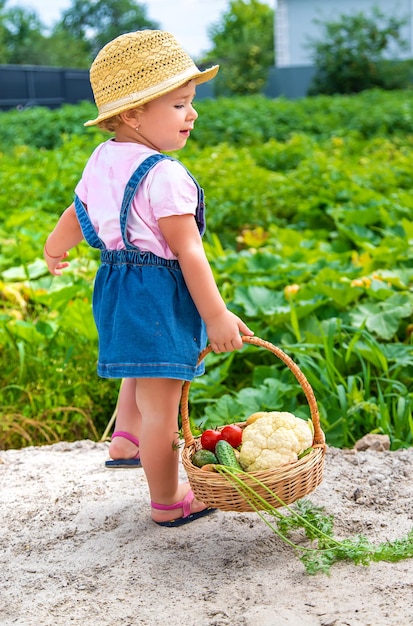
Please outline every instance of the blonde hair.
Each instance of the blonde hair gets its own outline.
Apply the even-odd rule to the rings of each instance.
[[[120,115],[116,115],[108,119],[102,121],[97,124],[99,128],[108,132],[116,132],[117,129],[123,122]]]
[[[122,119],[121,114],[117,114],[107,119],[101,121],[96,125],[101,129],[113,133],[124,123]],[[142,114],[144,110],[146,105],[144,104],[129,110],[135,112],[135,117],[138,118]]]

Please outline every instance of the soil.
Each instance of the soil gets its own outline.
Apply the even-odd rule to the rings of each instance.
[[[161,528],[151,521],[146,483],[142,469],[109,470],[104,467],[108,444],[88,441],[0,451],[1,509],[0,540],[0,623],[4,626],[67,626],[73,624],[85,626],[159,626],[407,626],[413,624],[413,558],[394,563],[380,562],[365,566],[344,562],[335,563],[328,574],[309,575],[292,548],[280,540],[255,513],[218,512],[178,529]],[[374,543],[405,537],[413,526],[413,448],[391,452],[369,449],[362,451],[329,448],[327,452],[324,481],[307,499],[335,517],[335,536],[343,538],[361,533]]]

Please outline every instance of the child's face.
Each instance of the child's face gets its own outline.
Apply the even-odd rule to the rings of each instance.
[[[185,85],[146,104],[144,110],[139,116],[139,126],[138,135],[142,143],[148,142],[162,151],[168,152],[178,150],[184,147],[196,120],[198,115],[192,105],[195,94],[195,84],[193,80]]]

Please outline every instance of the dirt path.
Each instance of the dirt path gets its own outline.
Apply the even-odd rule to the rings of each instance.
[[[329,575],[308,575],[296,555],[253,513],[244,514],[219,512],[183,528],[167,529],[156,526],[149,518],[148,499],[143,470],[106,470],[107,444],[81,442],[0,452],[1,510],[0,539],[0,625],[5,626],[107,626],[115,624],[130,626],[406,626],[413,624],[413,559],[393,564],[382,562],[366,567],[345,563],[334,564]],[[340,538],[362,533],[374,543],[404,537],[413,527],[413,449],[394,452],[328,450],[324,482],[309,499],[335,517],[335,533]]]

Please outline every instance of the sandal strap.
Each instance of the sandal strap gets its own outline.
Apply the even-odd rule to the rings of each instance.
[[[194,495],[192,490],[190,490],[186,495],[182,502],[183,516],[181,517],[185,518],[188,517],[191,513],[191,506],[192,502],[194,499]]]
[[[112,434],[112,439],[119,436],[124,438],[139,447],[139,439],[132,434],[125,431],[117,431]]]
[[[169,505],[159,504],[151,501],[151,507],[158,510],[168,511],[180,509],[182,508],[183,512],[183,518],[188,517],[191,513],[191,504],[194,498],[193,490],[190,490],[182,501]]]

